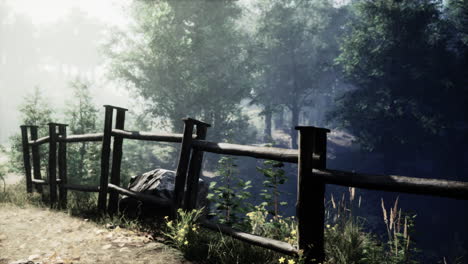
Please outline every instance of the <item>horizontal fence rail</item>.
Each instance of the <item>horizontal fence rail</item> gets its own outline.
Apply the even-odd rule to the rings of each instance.
[[[32,179],[32,183],[39,185],[47,185],[48,183],[47,181],[40,179]]]
[[[92,134],[73,135],[69,135],[65,138],[59,136],[58,138],[57,136],[57,141],[60,142],[74,143],[77,142],[89,142],[102,141],[103,135],[103,133],[94,133]]]
[[[138,192],[136,192],[120,187],[113,184],[108,184],[108,189],[119,193],[136,199],[139,200],[152,203],[160,206],[168,208],[172,208],[173,204],[172,201],[156,197],[152,195],[145,194]]]
[[[103,133],[94,133],[92,134],[71,135],[70,135],[65,138],[60,137],[62,136],[57,136],[57,142],[65,142],[69,143],[78,142],[85,142],[102,141]],[[30,146],[35,146],[44,144],[49,142],[50,138],[49,136],[45,136],[36,140],[31,140],[28,142]]]
[[[28,142],[30,146],[35,146],[43,144],[48,143],[50,138],[49,136],[45,136],[45,137],[40,138],[36,140],[32,140]]]
[[[293,149],[287,149],[271,147],[264,147],[244,145],[227,143],[220,143],[203,140],[193,140],[192,144],[194,148],[203,151],[220,154],[252,157],[262,159],[267,159],[291,163],[298,163],[298,151]],[[318,160],[319,158],[316,154],[313,159]]]
[[[67,189],[70,190],[86,192],[99,192],[100,189],[99,186],[81,185],[71,184],[67,183],[65,184],[61,184],[62,187]]]
[[[236,230],[228,226],[219,224],[215,224],[205,220],[200,223],[202,227],[207,228],[214,231],[218,231],[224,234],[228,235],[232,237],[249,243],[255,245],[289,255],[294,256],[298,256],[298,250],[289,243],[264,237],[259,236],[244,232]]]
[[[128,139],[130,139],[152,141],[168,142],[181,143],[182,141],[182,134],[167,134],[153,133],[145,132],[133,131],[129,131],[118,129],[112,129],[111,135],[113,136],[117,136]]]
[[[327,183],[344,186],[387,191],[436,196],[450,198],[465,200],[468,200],[468,182],[453,181],[437,179],[419,178],[403,176],[389,175],[366,174],[349,172],[336,170],[325,170],[313,169],[313,173]]]

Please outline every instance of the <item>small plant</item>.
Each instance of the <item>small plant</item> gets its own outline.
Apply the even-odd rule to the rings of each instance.
[[[273,217],[269,217],[269,213],[265,208],[266,204],[262,203],[261,205],[255,206],[255,210],[246,214],[248,224],[250,228],[249,232],[253,234],[287,242],[293,245],[297,245],[297,224],[296,220],[294,216],[288,217],[283,217],[279,215]]]
[[[280,211],[279,207],[287,205],[287,202],[279,202],[280,195],[285,192],[279,191],[279,186],[285,183],[287,179],[285,172],[282,168],[285,165],[281,162],[270,160],[265,160],[263,163],[264,167],[257,167],[257,170],[263,174],[265,178],[263,182],[264,189],[262,189],[260,194],[265,202],[266,202],[267,208],[270,208],[269,213],[275,216],[280,215]]]
[[[297,223],[294,216],[286,217],[279,215],[270,216],[270,212],[266,209],[267,203],[263,202],[262,204],[254,207],[254,210],[246,214],[247,218],[246,221],[250,227],[249,232],[255,235],[262,236],[286,242],[296,247],[298,242],[297,229]],[[277,263],[291,263],[298,264],[303,262],[301,256],[295,258],[282,256],[277,259]]]
[[[214,212],[210,214],[216,216],[220,223],[232,226],[243,222],[243,216],[253,207],[248,203],[246,201],[251,195],[248,189],[252,188],[251,181],[246,181],[234,176],[238,171],[234,162],[234,158],[230,157],[222,157],[218,162],[219,165],[218,170],[220,177],[220,183],[218,186],[216,182],[211,182],[209,187],[212,192],[206,197],[214,203]]]
[[[174,220],[170,220],[167,216],[165,217],[167,230],[164,234],[171,242],[176,248],[183,250],[189,246],[190,242],[194,241],[195,237],[199,229],[199,225],[196,223],[201,215],[203,209],[195,209],[189,212],[186,212],[181,209],[177,209],[177,218]]]
[[[383,199],[381,200],[381,204],[383,215],[383,219],[385,224],[388,237],[388,241],[387,244],[389,249],[388,254],[391,259],[398,263],[416,263],[410,260],[410,256],[414,250],[411,246],[410,233],[414,227],[414,220],[417,215],[409,216],[402,212],[402,210],[398,208],[398,203],[399,199],[398,196],[395,202],[388,212],[385,206]]]
[[[326,211],[325,248],[327,258],[326,263],[335,264],[361,263],[366,264],[414,264],[419,262],[411,258],[410,252],[414,252],[417,250],[409,242],[409,232],[412,225],[409,217],[405,219],[404,214],[398,208],[398,199],[388,214],[382,199],[382,205],[384,220],[386,226],[388,238],[388,243],[382,243],[380,239],[370,233],[363,230],[364,222],[362,218],[357,217],[353,211],[361,207],[361,198],[360,196],[356,206],[356,192],[354,188],[349,188],[349,199],[345,199],[345,193],[337,202],[332,195]]]

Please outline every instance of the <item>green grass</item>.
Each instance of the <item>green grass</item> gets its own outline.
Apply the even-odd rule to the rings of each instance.
[[[16,184],[12,185],[6,185],[4,191],[0,192],[0,204],[11,204],[23,208],[31,206],[44,207],[48,206],[42,201],[41,195],[35,192],[31,193],[26,193],[26,185],[23,180]]]

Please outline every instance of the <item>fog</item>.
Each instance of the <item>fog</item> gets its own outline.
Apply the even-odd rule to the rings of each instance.
[[[466,6],[456,7],[457,1],[347,1],[281,1],[277,0],[237,1],[146,1],[0,0],[0,145],[9,146],[26,118],[19,108],[39,89],[56,122],[69,122],[75,131],[100,132],[104,115],[102,104],[129,108],[129,130],[160,130],[182,132],[182,117],[191,117],[213,124],[208,131],[209,140],[297,149],[296,125],[326,127],[332,130],[328,137],[328,168],[369,173],[467,181],[468,168],[467,133],[468,93],[467,89],[468,49],[466,34]],[[431,197],[372,191],[357,190],[366,202],[358,214],[369,221],[364,229],[383,236],[381,197],[389,204],[399,197],[400,205],[408,215],[417,215],[415,243],[427,253],[416,256],[422,263],[463,257],[460,263],[468,263],[467,202]],[[128,177],[159,167],[175,169],[178,148],[151,144],[125,142],[126,168],[122,175]],[[78,98],[72,83],[89,83],[89,97],[98,112],[89,127],[77,129],[69,109],[88,95]],[[286,165],[284,169],[287,181],[282,198],[289,202],[284,215],[294,215],[297,167]],[[240,178],[261,177],[257,168],[264,163],[250,159],[237,159]],[[215,179],[219,155],[210,154],[205,157],[204,177],[209,182]],[[327,200],[334,194],[341,197],[349,189],[328,185]],[[253,178],[253,192],[260,193],[263,178]],[[88,157],[89,171],[98,170],[97,159]]]
[[[3,123],[0,127],[0,144],[8,144],[8,138],[19,131],[20,120],[19,107],[25,97],[33,94],[35,86],[40,88],[52,108],[63,111],[67,103],[71,100],[73,94],[68,82],[81,78],[93,83],[90,90],[96,105],[111,104],[127,107],[131,105],[132,101],[128,91],[115,82],[110,81],[106,74],[104,59],[99,50],[105,38],[106,30],[113,27],[123,28],[130,22],[125,12],[126,1],[60,1],[20,1],[13,0],[0,2],[0,119]]]

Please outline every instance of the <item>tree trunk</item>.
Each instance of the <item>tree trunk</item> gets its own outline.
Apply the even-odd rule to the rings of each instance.
[[[278,130],[283,130],[284,120],[284,111],[283,107],[280,107],[278,111],[276,111],[276,112],[273,119],[275,128]]]
[[[299,126],[299,119],[300,109],[297,103],[298,102],[294,102],[291,108],[291,125],[290,130],[291,142],[291,146],[293,149],[297,149],[298,148],[297,139],[297,131],[295,128],[298,124]]]
[[[80,151],[79,149],[80,154],[80,158],[78,162],[78,179],[76,180],[81,180],[82,182],[85,172],[85,167],[84,169],[85,163],[84,165],[86,150],[86,142],[83,142],[80,147]]]
[[[272,141],[272,111],[270,106],[265,106],[264,114],[265,122],[264,138],[263,139],[264,143],[271,143]]]

